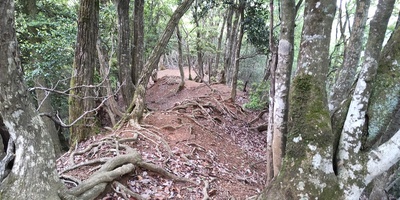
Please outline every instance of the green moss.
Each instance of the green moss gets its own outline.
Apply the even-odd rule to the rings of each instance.
[[[304,75],[302,76],[298,76],[293,80],[290,101],[289,124],[288,141],[287,152],[290,157],[298,159],[301,159],[306,156],[307,148],[308,150],[307,144],[312,143],[317,144],[323,148],[332,146],[333,136],[331,131],[330,118],[326,100],[326,96],[323,85],[319,85],[317,80],[313,77],[309,75]],[[293,142],[294,138],[302,138],[298,143]]]

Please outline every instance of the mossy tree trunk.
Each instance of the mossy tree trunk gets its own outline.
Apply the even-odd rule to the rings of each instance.
[[[140,74],[134,95],[133,99],[127,111],[130,118],[130,122],[134,125],[139,124],[142,119],[145,106],[145,99],[146,87],[149,81],[151,75],[153,71],[157,66],[159,60],[175,29],[178,24],[180,19],[186,12],[190,7],[194,0],[185,0],[179,5],[172,15],[164,31],[152,52],[149,58]],[[123,121],[126,120],[126,116]]]
[[[80,4],[78,20],[78,28],[77,41],[75,49],[74,63],[70,85],[71,88],[69,100],[69,121],[72,122],[79,117],[86,111],[92,110],[95,106],[95,96],[93,83],[94,79],[94,73],[97,55],[96,44],[98,35],[99,7],[99,0],[81,0]],[[97,129],[97,121],[94,113],[90,113],[86,115],[74,125],[70,129],[70,142],[71,146],[85,139]]]
[[[0,186],[0,199],[60,199],[58,196],[58,190],[63,187],[57,175],[55,168],[55,160],[54,149],[50,135],[41,118],[34,109],[26,87],[24,87],[21,64],[18,57],[17,44],[14,23],[14,0],[5,0],[0,2],[0,36],[1,40],[0,49],[0,124],[1,136],[5,139],[4,135],[8,135],[13,142],[8,144],[15,145],[15,151],[9,153],[15,156],[11,170]]]
[[[333,148],[333,137],[325,89],[326,79],[329,63],[328,59],[329,55],[329,47],[331,27],[335,12],[336,1],[332,0],[325,0],[321,1],[311,0],[305,1],[304,22],[299,56],[298,61],[298,69],[291,86],[290,98],[289,125],[286,148],[286,152],[283,165],[278,175],[268,188],[267,187],[258,199],[327,199],[338,196],[341,196],[338,183],[332,166]]]

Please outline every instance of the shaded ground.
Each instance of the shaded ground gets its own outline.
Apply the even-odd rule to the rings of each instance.
[[[126,145],[132,148],[136,148],[145,162],[156,164],[172,174],[189,179],[191,182],[174,180],[161,175],[157,172],[140,167],[136,167],[132,172],[117,179],[117,181],[145,199],[206,199],[207,195],[211,199],[245,199],[255,195],[264,187],[265,173],[265,140],[263,135],[252,128],[263,122],[262,118],[253,124],[248,123],[255,118],[257,113],[243,110],[241,106],[246,100],[245,94],[239,92],[236,103],[232,103],[229,99],[231,89],[224,85],[216,84],[209,86],[205,84],[186,80],[185,89],[177,93],[177,88],[180,81],[178,70],[163,70],[158,75],[159,79],[149,86],[146,99],[149,112],[146,113],[142,127],[135,127],[125,126],[121,130],[109,132],[104,135],[99,135],[79,144],[78,148],[72,156],[69,152],[57,160],[58,169],[67,185],[73,187],[76,182],[87,179],[102,164],[101,160],[111,158],[125,153],[114,147]],[[99,199],[140,199],[131,196],[119,186],[117,182],[112,182]],[[87,162],[95,162],[94,164],[73,168],[72,167]]]

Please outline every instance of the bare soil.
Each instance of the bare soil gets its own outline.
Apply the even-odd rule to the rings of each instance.
[[[117,180],[131,190],[146,199],[245,199],[258,194],[265,185],[265,136],[253,128],[266,122],[261,118],[254,123],[249,123],[257,117],[258,112],[253,112],[243,109],[242,105],[248,100],[246,94],[238,91],[238,98],[233,103],[229,98],[231,89],[225,85],[217,84],[208,85],[185,79],[185,87],[182,91],[176,92],[180,81],[179,72],[176,68],[159,71],[157,81],[150,84],[147,92],[146,101],[148,110],[140,127],[132,127],[127,124],[121,130],[107,131],[79,144],[72,157],[70,152],[65,154],[57,160],[57,166],[59,171],[69,187],[74,187],[74,179],[85,180],[101,166],[101,162],[76,168],[77,169],[65,170],[78,164],[102,158],[111,158],[123,153],[116,150],[112,144],[104,141],[109,140],[120,141],[120,145],[127,145],[138,150],[143,160],[156,165],[177,176],[189,179],[192,182],[183,182],[171,179],[154,172],[138,167],[133,171]],[[116,184],[112,183],[98,199],[137,199],[122,191]],[[137,137],[137,139],[125,141],[122,139]]]

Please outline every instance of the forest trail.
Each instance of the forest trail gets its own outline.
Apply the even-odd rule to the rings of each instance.
[[[180,79],[178,69],[167,69],[158,72],[158,80],[149,84],[146,99],[148,111],[145,115],[142,127],[133,127],[126,125],[122,129],[95,136],[79,145],[74,157],[67,153],[57,160],[58,171],[64,171],[63,175],[76,177],[81,180],[87,179],[100,164],[89,165],[65,171],[72,166],[92,160],[117,156],[119,152],[113,150],[112,142],[105,141],[119,140],[121,145],[127,145],[138,150],[143,160],[157,165],[165,169],[172,174],[190,179],[193,183],[175,181],[145,169],[137,168],[129,174],[116,180],[134,192],[141,195],[145,199],[203,199],[207,196],[211,199],[245,199],[255,195],[261,191],[265,185],[265,149],[266,143],[264,134],[258,132],[252,128],[265,122],[262,118],[251,124],[252,120],[256,118],[258,113],[241,109],[241,105],[248,100],[245,93],[239,92],[236,103],[230,102],[230,88],[224,85],[218,84],[207,85],[202,83],[186,80],[184,89],[176,93]],[[136,199],[127,196],[125,192],[114,184],[108,184],[106,192],[98,199]],[[134,140],[125,140],[123,139],[138,137]],[[189,70],[185,69],[186,76]],[[193,72],[192,77],[196,77]]]

